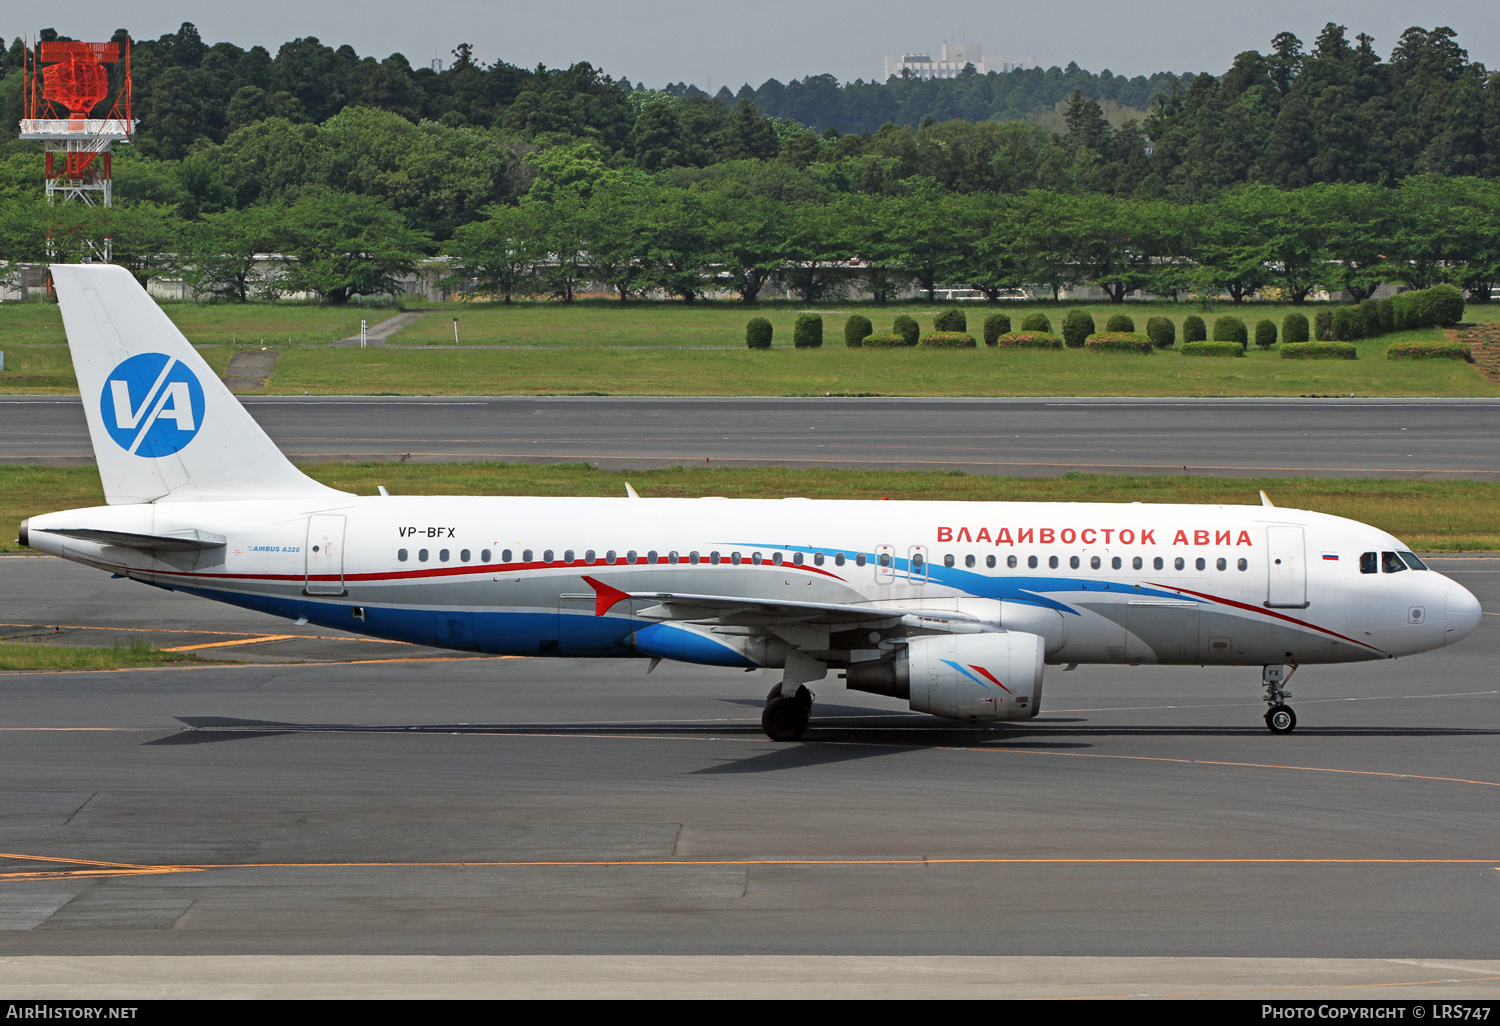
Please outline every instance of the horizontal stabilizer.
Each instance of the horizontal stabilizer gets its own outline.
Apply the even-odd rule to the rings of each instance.
[[[105,544],[122,546],[147,551],[197,551],[225,546],[227,539],[223,536],[195,529],[156,535],[81,528],[49,529],[47,533]]]

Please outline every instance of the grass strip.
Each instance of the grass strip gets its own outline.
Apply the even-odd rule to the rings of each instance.
[[[669,468],[625,471],[600,470],[587,464],[446,463],[442,464],[304,464],[304,471],[330,486],[361,494],[374,494],[379,484],[398,495],[467,495],[622,496],[626,479],[645,497],[786,497],[915,500],[1105,502],[1259,504],[1258,490],[1265,490],[1277,505],[1343,516],[1384,529],[1421,551],[1500,551],[1500,483],[1454,480],[1266,478],[1076,474],[1047,479],[971,475],[957,471],[908,471],[754,467]],[[104,503],[96,472],[92,467],[45,467],[0,465],[0,551],[16,551],[16,526],[21,518],[45,512]]]
[[[137,638],[128,644],[109,647],[85,647],[26,641],[0,642],[0,670],[102,670],[196,661],[190,653],[174,653],[164,652]]]

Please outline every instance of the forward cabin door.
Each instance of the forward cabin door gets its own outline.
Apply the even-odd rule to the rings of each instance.
[[[1268,595],[1265,606],[1276,608],[1307,608],[1307,572],[1304,533],[1302,526],[1288,526],[1275,525],[1267,527]]]
[[[344,540],[346,517],[341,515],[314,514],[309,517],[305,552],[305,595],[345,595],[344,576]]]

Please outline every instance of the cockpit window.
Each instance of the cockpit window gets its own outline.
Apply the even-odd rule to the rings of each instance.
[[[1426,565],[1417,557],[1413,553],[1405,551],[1399,551],[1398,554],[1403,561],[1413,570],[1427,570]]]
[[[1375,552],[1365,552],[1360,555],[1359,560],[1359,569],[1362,574],[1373,574],[1377,573],[1379,568],[1378,559],[1378,554]]]
[[[1382,553],[1382,568],[1385,573],[1393,573],[1405,571],[1407,569],[1406,565],[1395,552],[1387,551]]]

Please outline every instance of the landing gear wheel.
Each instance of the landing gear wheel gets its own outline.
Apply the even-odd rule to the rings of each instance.
[[[799,686],[791,697],[782,697],[779,684],[769,695],[762,717],[763,730],[772,741],[786,742],[799,740],[807,729],[813,696],[807,688]]]
[[[1278,704],[1269,708],[1265,715],[1265,721],[1268,728],[1273,734],[1289,734],[1295,729],[1297,720],[1294,712],[1290,707]]]

